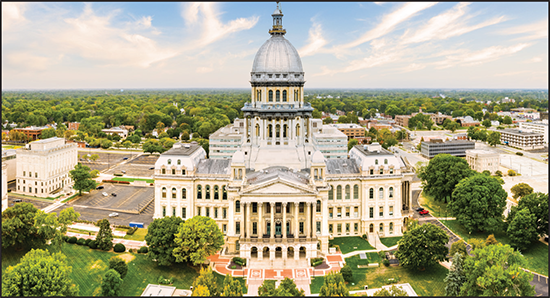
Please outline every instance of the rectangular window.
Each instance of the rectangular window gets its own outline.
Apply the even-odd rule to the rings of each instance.
[[[252,225],[252,234],[255,235],[257,234],[257,222],[253,222]]]
[[[393,174],[393,168],[390,168],[390,174]]]
[[[162,216],[165,217],[166,215],[166,206],[163,206],[162,208],[163,212],[162,210]]]
[[[304,213],[304,209],[305,203],[303,202],[302,201],[299,205],[299,213]]]
[[[184,206],[182,209],[182,218],[184,218],[185,220],[186,216],[186,209]]]
[[[340,218],[342,217],[342,208],[340,207],[338,207],[337,212],[337,217]]]
[[[317,221],[316,224],[316,233],[321,233],[321,222]]]
[[[380,168],[380,175],[383,175],[383,168]]]
[[[374,218],[374,209],[375,208],[371,207],[369,209],[369,216],[370,218]]]
[[[185,175],[186,173],[185,169],[181,170],[182,175]]]
[[[197,207],[197,216],[201,216],[201,210],[202,208],[201,207]]]
[[[393,216],[393,206],[389,206],[389,216]]]
[[[172,175],[175,175],[176,174],[176,170],[174,169],[172,169]]]
[[[300,234],[303,234],[304,232],[304,222],[300,222],[299,225],[299,230]]]
[[[329,224],[329,233],[333,233],[333,224]]]
[[[176,216],[176,207],[173,207],[172,209],[173,213],[172,211],[172,216]]]
[[[346,217],[348,217],[349,219],[350,215],[350,207],[346,207]]]
[[[225,224],[222,225],[222,230],[225,235],[227,232],[227,225]]]
[[[227,217],[227,209],[225,208],[222,209],[223,219],[226,219]]]
[[[23,171],[23,176],[26,176],[26,171]]]
[[[257,205],[258,207],[257,203],[252,203],[252,211],[253,213],[257,213]]]
[[[354,207],[354,217],[356,218],[360,217],[358,215],[358,213],[359,208],[358,207]]]
[[[238,235],[240,235],[240,222],[236,222],[235,229],[235,233]]]
[[[341,233],[342,231],[342,224],[337,224],[337,233]]]
[[[382,217],[383,217],[383,206],[380,206],[379,209],[379,216]]]
[[[210,217],[210,207],[206,207],[205,210],[206,208],[206,217]]]
[[[329,218],[333,218],[333,208],[331,208],[333,207],[329,208]]]
[[[350,224],[348,223],[346,223],[346,233],[349,233],[350,231]]]
[[[370,169],[370,175],[373,175],[374,174],[374,170],[372,169]]]
[[[214,218],[218,218],[218,208],[214,208]]]
[[[358,223],[354,223],[354,232],[358,232]]]

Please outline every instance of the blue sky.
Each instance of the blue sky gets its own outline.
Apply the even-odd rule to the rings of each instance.
[[[273,2],[143,3],[112,2],[90,3],[2,3],[2,89],[147,88],[247,88],[254,55],[258,49],[270,36],[268,32],[272,24],[271,14],[277,5]],[[548,3],[490,2],[485,3],[441,2],[400,3],[370,2],[282,2],[283,25],[287,32],[286,37],[300,53],[306,77],[305,88],[548,88]]]

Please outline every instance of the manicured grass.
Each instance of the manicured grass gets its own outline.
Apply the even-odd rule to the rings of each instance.
[[[74,194],[74,195],[67,198],[63,200],[62,199],[62,203],[68,202],[69,201],[74,198],[78,196],[78,193]]]
[[[55,200],[55,198],[49,197],[45,198],[41,197],[37,197],[33,196],[20,194],[12,192],[10,192],[10,196],[25,198],[27,198],[42,201],[49,202],[53,200]]]
[[[382,243],[383,244],[389,248],[390,247],[396,245],[398,241],[402,238],[402,236],[398,236],[396,237],[392,237],[380,238],[380,239]]]
[[[144,241],[148,230],[145,228],[138,228],[134,233],[133,235],[126,235],[125,234],[124,239],[140,241]]]
[[[419,198],[419,204],[425,209],[429,210],[431,214],[435,217],[450,217],[452,216],[447,208],[447,204],[442,201],[435,201],[432,196],[429,195],[423,192],[422,192]]]
[[[317,277],[313,277],[315,278],[311,281],[310,288],[310,292],[313,294],[319,293],[320,291],[320,289],[324,283],[324,276],[319,277],[318,275]]]
[[[339,246],[342,253],[345,254],[353,251],[362,250],[371,250],[376,249],[368,243],[369,242],[357,236],[353,236],[351,237],[337,237],[329,241],[330,244],[337,245]]]
[[[419,296],[444,296],[444,291],[445,285],[444,280],[448,272],[446,268],[438,264],[438,265],[428,268],[424,271],[420,271],[416,269],[410,269],[399,266],[391,266],[387,267],[383,265],[379,267],[369,268],[357,268],[357,264],[362,261],[359,256],[353,256],[346,259],[346,263],[352,268],[353,274],[353,286],[350,282],[346,287],[351,291],[364,289],[364,285],[368,285],[371,288],[379,288],[390,283],[386,282],[391,278],[398,279],[398,283],[409,283]]]
[[[530,246],[530,248],[522,253],[525,258],[525,268],[538,273],[548,276],[548,252],[549,254],[548,246],[539,241],[535,241]],[[441,220],[441,222],[447,226],[453,232],[466,241],[473,238],[485,240],[491,233],[486,232],[482,233],[475,232],[470,234],[455,220]],[[494,234],[496,240],[503,244],[510,244],[510,240],[504,231],[499,231]]]
[[[140,181],[146,181],[148,183],[154,183],[154,179],[149,179],[133,178],[115,177],[111,180],[118,181],[125,181],[129,182]]]

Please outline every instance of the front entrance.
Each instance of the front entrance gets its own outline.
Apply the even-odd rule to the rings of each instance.
[[[275,226],[275,235],[278,236],[282,235],[282,226],[280,222],[277,222]]]

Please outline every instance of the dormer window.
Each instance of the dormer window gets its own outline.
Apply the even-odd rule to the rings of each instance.
[[[171,159],[168,159],[167,161],[168,165],[171,165]]]
[[[375,165],[378,165],[378,159],[375,159]]]
[[[268,74],[268,77],[271,78],[272,78],[272,74]]]
[[[287,78],[287,74],[283,74],[283,78]]]
[[[162,174],[166,174],[166,169],[164,168],[162,168],[161,172]]]
[[[386,159],[384,159],[384,164],[388,164],[388,160]]]
[[[181,165],[181,161],[179,158],[177,161],[177,165]]]
[[[280,74],[276,74],[275,77],[278,78],[280,77]]]

